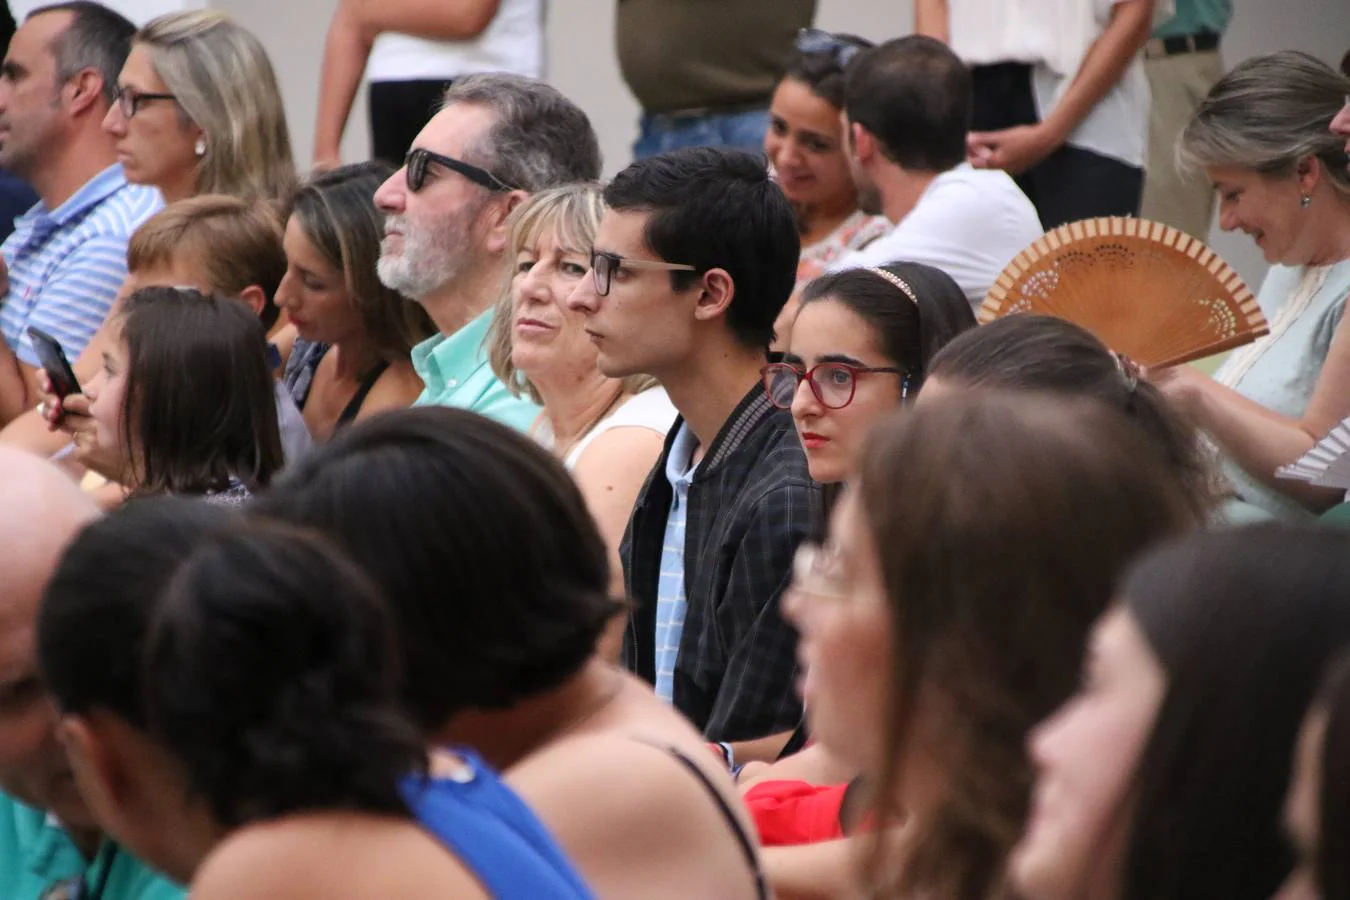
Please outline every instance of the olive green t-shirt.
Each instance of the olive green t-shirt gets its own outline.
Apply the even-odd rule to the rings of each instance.
[[[625,81],[647,113],[738,106],[767,102],[792,57],[797,31],[812,24],[817,0],[618,0],[617,25],[618,57]]]

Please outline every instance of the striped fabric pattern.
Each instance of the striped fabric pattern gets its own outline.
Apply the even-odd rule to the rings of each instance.
[[[672,487],[672,502],[666,525],[660,561],[655,631],[656,653],[655,693],[668,702],[673,702],[675,672],[687,608],[685,585],[685,554],[688,494],[695,467],[691,459],[697,443],[687,424],[681,424],[665,466],[665,475]]]
[[[41,202],[15,220],[15,230],[0,248],[8,272],[9,288],[0,306],[0,334],[22,363],[36,367],[40,365],[27,334],[27,328],[34,325],[56,337],[71,360],[76,359],[106,316],[127,274],[126,253],[130,235],[163,205],[158,190],[128,184],[119,165],[114,165],[93,178],[57,209],[50,210]]]

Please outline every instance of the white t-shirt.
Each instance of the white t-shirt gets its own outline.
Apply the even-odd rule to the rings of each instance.
[[[486,29],[474,39],[462,41],[436,41],[395,33],[380,35],[372,49],[366,71],[366,79],[377,82],[451,78],[478,72],[506,72],[540,78],[544,71],[544,35],[543,0],[501,0],[496,16]]]
[[[594,440],[606,431],[622,427],[644,427],[665,436],[669,431],[678,414],[663,388],[653,387],[632,396],[593,427],[591,431],[572,447],[563,463],[569,471],[574,469],[584,452]],[[553,434],[546,417],[541,416],[540,423],[534,434],[536,440],[549,449],[553,449]]]
[[[1010,176],[999,170],[978,170],[965,163],[935,177],[912,211],[890,231],[863,249],[847,254],[829,266],[828,271],[880,266],[899,261],[924,263],[942,270],[955,280],[976,308],[1009,262],[1044,233],[1035,208]]]
[[[1011,61],[1033,65],[1033,91],[1039,117],[1043,120],[1063,97],[1089,48],[1106,28],[1116,4],[1134,0],[951,0],[949,5],[951,46],[969,66]],[[1121,78],[1080,123],[1068,140],[1069,144],[1139,167],[1144,166],[1151,95],[1140,55],[1135,57]]]

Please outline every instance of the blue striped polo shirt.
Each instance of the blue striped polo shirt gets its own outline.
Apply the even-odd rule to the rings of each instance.
[[[127,274],[126,253],[131,234],[163,205],[157,189],[128,184],[120,165],[113,165],[93,178],[53,211],[40,202],[15,220],[15,230],[0,247],[9,277],[9,289],[0,305],[0,333],[21,362],[34,367],[40,366],[27,334],[28,326],[36,326],[56,337],[71,360],[76,359],[106,316]]]

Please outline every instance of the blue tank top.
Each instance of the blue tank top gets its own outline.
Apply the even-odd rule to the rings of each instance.
[[[496,772],[469,750],[453,750],[466,764],[461,776],[429,778],[414,775],[405,779],[400,790],[420,824],[437,838],[473,872],[491,896],[500,900],[593,900],[594,895],[535,814],[499,778]]]

